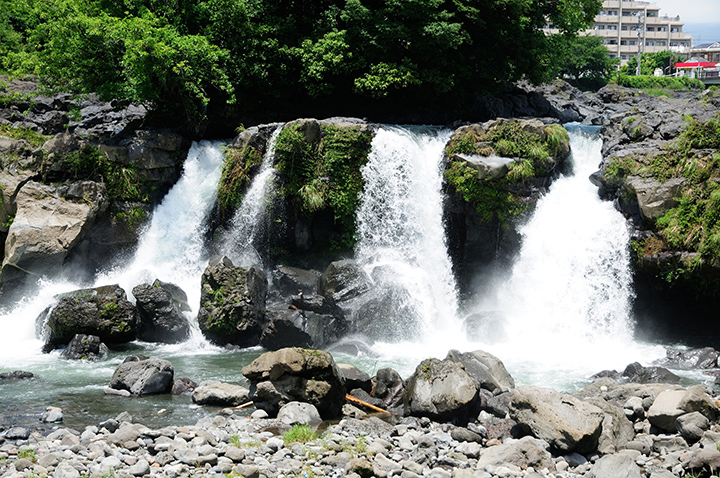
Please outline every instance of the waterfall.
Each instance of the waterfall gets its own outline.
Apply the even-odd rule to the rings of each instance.
[[[413,130],[397,127],[383,127],[376,133],[368,160],[362,171],[365,185],[357,215],[358,242],[356,248],[356,257],[373,280],[378,290],[391,294],[391,305],[380,320],[386,320],[388,329],[396,331],[388,341],[407,340],[415,343],[422,342],[449,322],[456,322],[457,295],[451,264],[447,251],[442,216],[442,192],[443,150],[451,132],[446,130]],[[395,326],[398,320],[402,327]]]
[[[267,217],[267,210],[274,191],[276,169],[273,166],[275,154],[275,144],[282,129],[280,125],[273,132],[269,141],[259,169],[252,181],[239,207],[232,218],[230,228],[225,234],[222,240],[221,251],[231,259],[236,266],[263,265],[263,259],[257,248],[258,246],[259,235],[263,233],[264,222]]]
[[[659,347],[647,347],[633,341],[631,311],[633,292],[629,245],[629,232],[624,218],[610,203],[599,199],[597,190],[587,178],[600,164],[602,142],[596,131],[573,127],[570,131],[574,175],[560,177],[540,201],[532,217],[520,230],[523,239],[521,251],[515,261],[508,279],[494,286],[494,297],[485,297],[476,310],[493,330],[494,339],[483,345],[510,363],[521,380],[537,383],[540,376],[548,384],[559,378],[561,387],[604,369],[615,368],[621,371],[629,362],[646,361],[664,353]]]

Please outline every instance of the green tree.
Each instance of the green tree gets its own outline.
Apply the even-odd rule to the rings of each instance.
[[[686,55],[668,50],[655,53],[645,53],[641,55],[641,75],[653,75],[656,68],[662,69],[664,75],[673,75],[676,71],[675,64],[686,60]],[[633,56],[626,65],[620,69],[620,73],[632,76],[636,74],[637,70],[637,56]]]
[[[609,78],[615,71],[620,62],[618,58],[610,58],[601,38],[589,35],[582,35],[575,37],[556,35],[552,39],[557,46],[557,62],[558,76],[567,80],[573,85],[583,88],[597,89],[607,84]]]

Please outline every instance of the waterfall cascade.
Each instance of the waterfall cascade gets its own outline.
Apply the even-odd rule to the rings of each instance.
[[[263,265],[262,255],[258,251],[260,237],[267,216],[266,212],[273,195],[276,170],[273,165],[275,156],[275,144],[282,129],[280,125],[273,133],[269,141],[259,169],[252,181],[239,207],[231,220],[231,227],[224,235],[220,250],[232,260],[236,266]]]
[[[451,132],[446,130],[415,131],[397,127],[383,127],[376,133],[368,161],[362,170],[365,186],[357,216],[358,240],[355,255],[378,287],[395,291],[392,310],[382,319],[389,322],[400,321],[403,327],[388,325],[388,329],[399,329],[389,341],[405,340],[411,343],[428,339],[451,323],[457,323],[456,314],[458,305],[456,287],[451,264],[447,251],[442,214],[442,196],[443,150]]]

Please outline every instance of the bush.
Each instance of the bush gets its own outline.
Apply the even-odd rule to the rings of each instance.
[[[615,81],[618,85],[626,87],[647,90],[654,90],[657,94],[657,89],[678,90],[685,90],[690,89],[701,90],[705,88],[704,83],[698,79],[694,79],[686,77],[657,77],[649,75],[631,76],[620,74]]]

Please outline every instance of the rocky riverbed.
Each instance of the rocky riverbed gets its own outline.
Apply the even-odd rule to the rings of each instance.
[[[233,384],[203,383],[192,394],[197,403],[243,403],[242,408],[207,408],[207,415],[191,426],[170,426],[154,429],[137,422],[126,412],[80,430],[57,426],[45,433],[17,426],[1,432],[0,477],[52,476],[58,478],[155,476],[160,477],[205,476],[284,477],[292,476],[465,477],[527,477],[588,478],[703,476],[720,466],[719,398],[714,390],[703,386],[686,387],[669,383],[636,383],[628,380],[673,380],[672,375],[659,368],[644,368],[632,363],[623,374],[605,372],[590,385],[571,395],[550,389],[524,386],[517,387],[498,359],[482,351],[462,354],[452,351],[445,360],[429,359],[422,362],[411,377],[393,386],[393,372],[387,368],[371,379],[351,366],[335,364],[325,352],[299,349],[285,349],[264,354],[242,370],[252,383],[249,391]],[[350,398],[336,411],[338,393],[355,386],[351,393],[390,410],[385,413],[374,411]],[[668,360],[691,362],[718,355],[707,350],[681,355],[668,353]],[[292,426],[307,424],[319,435],[306,441],[293,439]],[[49,422],[62,419],[62,412],[52,408],[41,418]],[[337,414],[339,420],[320,421],[328,415]]]

